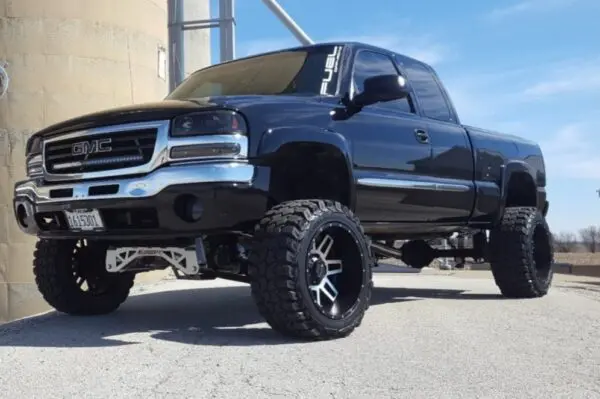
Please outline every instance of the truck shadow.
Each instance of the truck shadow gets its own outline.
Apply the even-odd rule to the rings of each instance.
[[[107,347],[133,345],[147,340],[147,334],[155,339],[192,345],[225,346],[242,346],[296,344],[303,342],[283,337],[269,328],[257,311],[247,286],[187,289],[134,295],[116,312],[110,315],[91,317],[73,317],[54,312],[0,326],[0,347],[35,347],[58,348]],[[471,294],[458,290],[407,289],[400,288],[376,287],[373,294],[371,311],[376,306],[433,298],[456,299],[496,299],[496,296],[484,296]],[[364,329],[369,323],[363,323]]]

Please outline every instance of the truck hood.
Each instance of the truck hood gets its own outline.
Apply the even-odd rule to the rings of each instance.
[[[35,133],[34,136],[38,136],[49,137],[73,131],[77,131],[84,130],[96,127],[113,125],[134,122],[143,122],[147,121],[169,119],[184,113],[200,109],[213,108],[219,105],[208,102],[201,103],[188,101],[165,100],[163,101],[144,103],[106,109],[96,112],[83,115],[54,124],[43,129]]]
[[[84,130],[97,127],[114,125],[126,123],[151,121],[171,119],[179,115],[198,110],[227,108],[232,109],[242,108],[247,105],[260,103],[290,101],[306,101],[306,97],[298,96],[292,96],[244,95],[239,96],[226,96],[208,97],[186,100],[180,100],[166,99],[161,101],[144,103],[112,108],[80,116],[51,125],[35,133],[34,137],[49,137],[74,131]]]

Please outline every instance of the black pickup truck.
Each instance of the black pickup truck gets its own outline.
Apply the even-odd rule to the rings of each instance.
[[[162,101],[107,110],[65,121],[37,132],[27,141],[27,180],[15,184],[14,213],[21,230],[38,237],[33,266],[38,287],[47,302],[60,312],[81,315],[102,314],[116,310],[127,298],[137,273],[170,267],[182,279],[229,279],[250,283],[252,295],[262,316],[274,330],[287,335],[315,339],[348,336],[362,321],[373,291],[372,270],[381,258],[396,257],[419,269],[438,257],[460,256],[488,260],[502,295],[513,298],[543,297],[552,281],[552,237],[545,219],[547,210],[545,165],[540,147],[528,140],[462,125],[449,96],[434,70],[423,62],[371,45],[344,42],[313,45],[263,54],[216,65],[195,72]],[[439,250],[429,246],[428,240],[449,237],[455,233],[473,235],[473,245],[460,249]],[[397,240],[406,240],[401,249],[389,244]]]

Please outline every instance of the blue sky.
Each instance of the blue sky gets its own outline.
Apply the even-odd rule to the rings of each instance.
[[[591,224],[600,224],[600,199],[596,191],[600,186],[600,48],[598,42],[600,35],[600,0],[456,0],[452,1],[348,0],[278,0],[281,4],[314,41],[356,40],[382,46],[428,62],[436,69],[449,90],[463,123],[524,136],[540,143],[546,159],[548,175],[548,191],[550,203],[549,222],[554,231],[576,231]],[[294,38],[260,0],[236,0],[236,57],[298,45]],[[213,30],[213,41],[217,47],[218,30]],[[213,59],[218,61],[218,52]]]

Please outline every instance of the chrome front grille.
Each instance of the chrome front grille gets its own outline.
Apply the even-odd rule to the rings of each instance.
[[[152,128],[120,132],[112,132],[86,137],[76,137],[50,142],[45,147],[44,159],[46,171],[52,174],[85,173],[121,169],[143,165],[149,162],[153,155],[157,137],[157,128]]]
[[[43,158],[44,180],[51,182],[72,181],[85,180],[145,174],[153,170],[164,161],[168,138],[170,122],[166,120],[145,122],[137,122],[118,125],[104,126],[55,136],[43,139]]]
[[[145,175],[165,164],[187,162],[206,162],[225,161],[246,159],[248,152],[248,137],[244,135],[208,135],[185,137],[169,137],[170,120],[162,120],[147,122],[137,122],[118,125],[100,127],[82,131],[78,131],[44,139],[43,148],[43,177],[45,181],[54,183],[116,178],[135,175]],[[176,147],[194,145],[221,145],[226,144],[239,146],[239,152],[236,156],[224,155],[191,156],[187,158],[171,158],[169,154]]]

